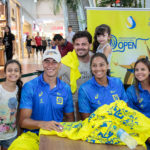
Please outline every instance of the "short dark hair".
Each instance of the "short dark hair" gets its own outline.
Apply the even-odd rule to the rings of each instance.
[[[64,38],[59,34],[55,34],[54,38],[52,39],[55,41],[57,40],[60,41]]]
[[[72,28],[72,25],[70,25],[69,24],[68,29],[69,27]]]
[[[80,38],[85,37],[87,38],[89,43],[91,44],[92,42],[92,37],[90,33],[86,31],[79,31],[77,32],[76,32],[72,39],[73,43],[74,43],[76,39]]]

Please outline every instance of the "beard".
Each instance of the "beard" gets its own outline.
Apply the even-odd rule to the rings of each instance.
[[[89,50],[88,52],[83,54],[84,55],[78,55],[78,54],[76,55],[80,58],[84,58],[88,56],[89,54]],[[84,50],[83,49],[83,51],[84,51]]]

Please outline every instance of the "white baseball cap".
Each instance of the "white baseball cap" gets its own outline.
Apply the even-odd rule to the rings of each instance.
[[[55,49],[49,49],[51,50],[46,50],[43,55],[43,60],[48,59],[46,58],[51,58],[58,62],[58,64],[61,60],[61,56],[59,51]]]

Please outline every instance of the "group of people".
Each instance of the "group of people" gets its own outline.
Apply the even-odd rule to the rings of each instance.
[[[30,35],[27,35],[26,39],[25,44],[27,50],[28,58],[30,58],[30,54],[32,53],[33,55],[36,48],[36,53],[37,55],[39,51],[40,52],[42,57],[42,55],[46,49],[47,47],[47,46],[52,49],[56,49],[56,45],[54,41],[52,39],[52,42],[49,38],[47,41],[45,37],[40,37],[38,32],[37,34],[34,38],[34,36],[30,37]],[[12,59],[14,54],[15,54],[16,45],[15,42],[15,37],[13,33],[11,33],[11,30],[9,26],[7,25],[5,28],[4,34],[3,43],[5,47],[6,61],[7,59],[7,61]]]
[[[48,39],[47,41],[45,37],[40,37],[38,32],[37,35],[34,39],[34,37],[30,38],[28,34],[27,37],[26,42],[26,46],[28,53],[28,58],[30,58],[31,48],[33,49],[36,48],[36,53],[37,55],[40,50],[41,55],[42,57],[42,55],[46,49],[48,45],[49,49],[57,49],[57,46],[61,54],[61,57],[65,56],[68,52],[73,50],[73,48],[72,39],[75,33],[75,32],[72,31],[72,27],[70,24],[68,27],[68,33],[65,40],[64,38],[63,38],[61,34],[55,34],[53,38],[53,40]]]
[[[135,85],[130,86],[125,92],[125,90],[121,80],[110,75],[111,69],[109,65],[110,64],[112,51],[109,43],[111,32],[110,27],[104,24],[96,27],[93,46],[94,50],[91,53],[92,37],[90,33],[86,31],[79,31],[75,33],[72,39],[72,43],[74,49],[62,57],[61,51],[54,49],[46,50],[43,55],[42,63],[44,71],[40,76],[24,84],[22,89],[21,74],[21,66],[19,62],[15,60],[11,60],[6,63],[4,70],[6,78],[6,81],[0,85],[0,117],[1,121],[0,128],[0,145],[7,150],[11,143],[16,137],[18,124],[23,130],[23,136],[28,132],[33,132],[37,137],[40,128],[48,130],[54,130],[61,132],[63,129],[59,122],[66,121],[72,122],[73,121],[83,120],[90,116],[91,113],[105,104],[109,105],[109,104],[118,100],[122,100],[126,102],[128,106],[139,111],[149,118],[150,116],[149,102],[150,98],[150,62],[147,57],[137,60],[134,67]],[[54,38],[54,42],[64,41],[67,45],[67,41],[56,34]],[[17,119],[15,121],[15,115]],[[19,136],[16,140],[20,138]]]
[[[45,37],[41,37],[39,36],[39,32],[38,32],[36,37],[34,38],[33,36],[31,39],[29,35],[27,35],[26,42],[26,47],[28,54],[28,58],[30,58],[30,55],[31,53],[34,54],[34,50],[36,49],[36,54],[37,56],[39,51],[41,55],[42,57],[42,55],[45,51],[48,45],[49,48],[56,49],[56,46],[53,40],[52,42],[49,38],[47,41]]]

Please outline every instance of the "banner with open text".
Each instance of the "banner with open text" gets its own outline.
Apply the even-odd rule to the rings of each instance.
[[[110,43],[112,48],[111,69],[111,76],[118,77],[126,84],[128,85],[133,83],[134,72],[133,68],[135,63],[137,59],[144,57],[146,57],[150,59],[150,9],[144,8],[104,8],[98,7],[96,8],[87,8],[87,26],[88,30],[92,35],[94,37],[95,28],[100,25],[102,24],[106,24],[110,26],[111,30],[111,38]]]

